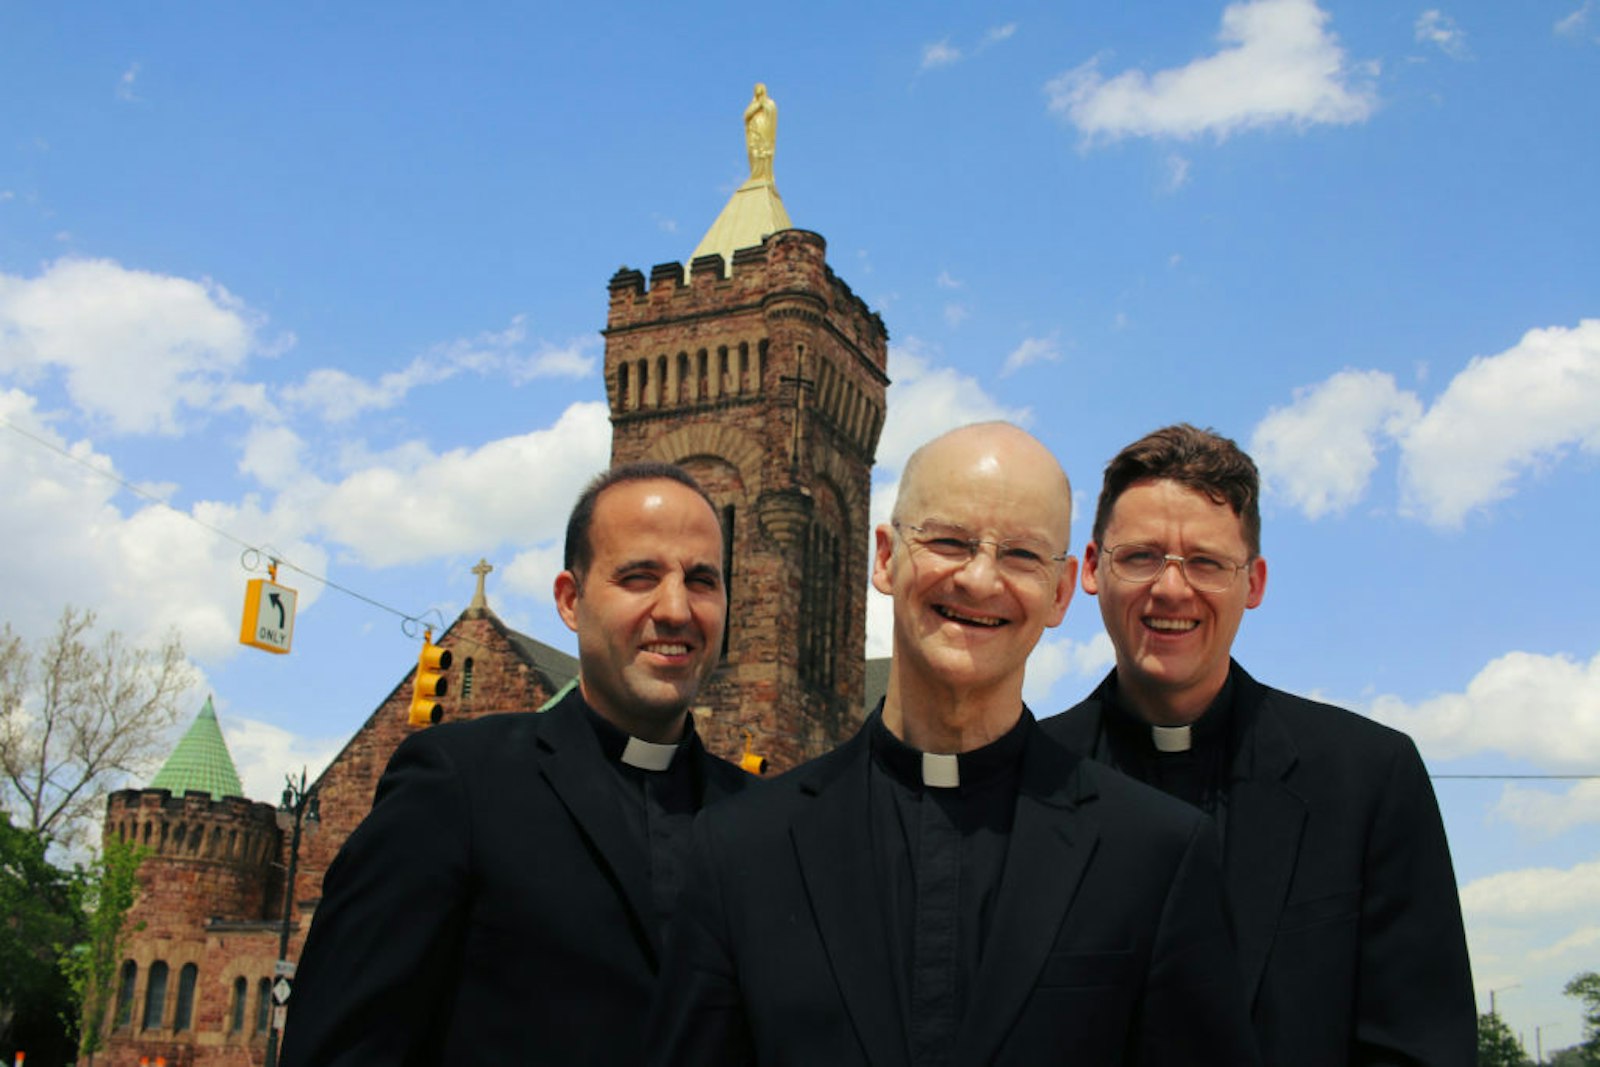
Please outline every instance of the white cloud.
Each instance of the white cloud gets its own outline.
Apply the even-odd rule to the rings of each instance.
[[[219,285],[127,269],[111,261],[63,258],[32,279],[0,273],[0,372],[14,375],[26,386],[60,372],[71,400],[87,415],[105,421],[119,433],[178,433],[181,410],[211,412],[260,395],[227,389],[227,379],[254,352],[263,352],[256,335],[262,320]]]
[[[963,57],[960,49],[950,45],[947,39],[926,45],[922,49],[921,70],[927,70],[950,65],[959,61]]]
[[[1068,677],[1077,677],[1097,682],[1115,663],[1115,651],[1108,636],[1102,631],[1086,642],[1077,642],[1067,638],[1041,640],[1028,659],[1023,695],[1024,699],[1039,714],[1049,714],[1061,709],[1043,706],[1057,682]]]
[[[1553,327],[1529,330],[1515,347],[1493,356],[1473,358],[1424,413],[1415,393],[1398,388],[1388,373],[1344,370],[1319,384],[1296,390],[1291,405],[1271,411],[1257,427],[1250,446],[1270,485],[1311,518],[1343,511],[1362,499],[1383,448],[1398,443],[1402,511],[1439,527],[1459,526],[1468,515],[1512,494],[1518,477],[1551,468],[1573,450],[1600,455],[1600,319],[1585,319],[1575,328]]]
[[[959,326],[970,317],[970,312],[964,305],[957,303],[944,305],[943,315],[948,326],[954,328]]]
[[[573,342],[565,346],[545,345],[536,353],[512,363],[510,368],[512,384],[523,384],[533,379],[550,378],[582,379],[593,373],[596,361],[590,350],[591,342]]]
[[[124,72],[119,79],[115,94],[119,99],[130,102],[134,102],[139,100],[135,93],[135,86],[140,70],[140,64],[134,61]]]
[[[1587,926],[1575,931],[1551,945],[1529,952],[1529,959],[1535,962],[1542,962],[1581,953],[1585,956],[1592,956],[1592,946],[1600,946],[1600,926]]]
[[[1577,1017],[1570,1001],[1560,995],[1564,983],[1576,971],[1590,965],[1600,933],[1594,918],[1594,901],[1600,898],[1600,860],[1588,860],[1568,868],[1544,867],[1502,871],[1469,882],[1459,891],[1475,982],[1487,1008],[1487,989],[1518,990],[1510,999],[1502,994],[1500,1006],[1504,1014],[1521,1016],[1523,1026],[1542,1018],[1546,1026],[1556,1018]]]
[[[1402,441],[1401,481],[1407,504],[1432,524],[1458,526],[1469,512],[1508,496],[1519,473],[1555,462],[1573,445],[1590,454],[1600,453],[1600,319],[1585,319],[1575,328],[1554,327],[1530,330],[1513,348],[1494,356],[1474,358]]]
[[[1012,37],[1018,28],[1016,22],[1012,22],[989,28],[984,35],[983,41],[985,45],[1002,42]]]
[[[1600,780],[1584,780],[1560,791],[1529,787],[1514,783],[1507,783],[1492,811],[1493,817],[1544,836],[1553,836],[1583,825],[1600,824]]]
[[[273,489],[282,489],[292,486],[302,475],[302,461],[307,451],[305,443],[299,435],[287,427],[275,425],[257,424],[248,431],[238,466],[239,472],[253,478],[264,486]]]
[[[316,779],[343,747],[348,738],[304,738],[271,724],[230,714],[219,697],[218,720],[247,798],[277,805],[284,787],[286,774],[306,769],[308,781]]]
[[[1042,362],[1059,362],[1061,358],[1059,342],[1055,336],[1040,338],[1032,337],[1024,339],[1006,358],[1001,369],[1001,376],[1006,377],[1026,366]]]
[[[1565,656],[1513,651],[1492,660],[1469,682],[1464,692],[1441,694],[1411,705],[1392,695],[1382,695],[1368,703],[1369,716],[1408,733],[1428,760],[1446,760],[1487,751],[1525,760],[1556,773],[1583,773],[1600,766],[1600,653],[1586,663]]]
[[[964,283],[956,279],[946,270],[940,272],[936,280],[937,287],[943,289],[957,289],[962,288]]]
[[[466,371],[480,375],[503,374],[518,386],[538,377],[584,377],[592,372],[594,359],[583,342],[574,342],[564,347],[543,344],[536,353],[524,354],[520,350],[527,337],[525,316],[518,315],[504,330],[483,332],[475,337],[437,345],[399,370],[382,374],[374,382],[362,379],[336,368],[320,368],[309,373],[303,382],[283,389],[284,400],[296,407],[313,411],[329,422],[346,422],[367,411],[390,409],[402,402],[413,389],[446,381]]]
[[[1430,9],[1420,14],[1414,25],[1414,35],[1417,42],[1436,46],[1449,57],[1460,60],[1471,59],[1471,52],[1466,42],[1466,35],[1451,17],[1436,9]]]
[[[1475,880],[1461,889],[1462,912],[1472,915],[1492,915],[1504,918],[1531,918],[1578,911],[1592,916],[1595,901],[1600,900],[1600,860],[1578,864],[1570,869],[1534,868],[1501,872]]]
[[[1175,154],[1170,154],[1166,160],[1167,178],[1165,187],[1167,192],[1175,192],[1188,183],[1191,162],[1185,157]]]
[[[1378,463],[1378,449],[1384,442],[1405,432],[1421,415],[1421,406],[1415,395],[1398,389],[1391,375],[1382,372],[1345,370],[1315,386],[1296,390],[1290,406],[1274,409],[1255,428],[1250,447],[1269,489],[1281,494],[1310,518],[1344,511],[1361,498]]]
[[[948,367],[937,367],[921,354],[922,345],[913,337],[890,347],[888,372],[891,380],[887,396],[887,414],[878,449],[876,470],[897,472],[914,449],[940,433],[971,422],[1002,419],[1024,424],[1031,416],[1028,409],[1008,409],[990,396],[976,379]]]
[[[538,603],[553,603],[553,584],[556,577],[563,570],[564,534],[549,543],[518,553],[504,569],[502,587],[509,592],[521,594]],[[578,494],[576,490],[572,495],[574,500]]]
[[[1106,79],[1096,58],[1048,82],[1049,110],[1072,124],[1090,141],[1135,136],[1190,138],[1210,133],[1220,140],[1240,131],[1285,125],[1350,124],[1364,121],[1378,104],[1370,70],[1351,67],[1335,36],[1324,28],[1329,16],[1311,0],[1245,0],[1225,8],[1218,38],[1223,47],[1182,67],[1149,74],[1131,70]]]
[[[230,656],[238,651],[237,635],[246,574],[240,568],[241,545],[214,534],[210,526],[258,544],[274,543],[288,559],[321,574],[327,556],[303,539],[291,513],[263,511],[253,499],[237,505],[199,501],[185,511],[141,501],[125,512],[119,505],[121,477],[111,459],[85,440],[69,442],[36,416],[36,400],[19,390],[0,391],[0,417],[39,440],[0,430],[0,493],[8,502],[7,551],[0,559],[0,586],[6,589],[7,620],[24,633],[42,633],[66,603],[95,608],[106,628],[120,630],[139,643],[150,643],[175,627],[191,657],[204,660]],[[300,590],[300,611],[311,607],[321,589],[316,583],[285,581]]]
[[[1556,33],[1564,36],[1575,37],[1581,37],[1587,32],[1589,17],[1595,6],[1595,0],[1587,0],[1576,9],[1556,22],[1553,28]]]
[[[609,465],[611,434],[606,404],[588,401],[570,406],[553,427],[437,455],[416,443],[354,471],[339,484],[319,490],[314,509],[325,531],[370,566],[388,566],[455,552],[482,553],[503,542],[527,544],[559,536],[565,527],[566,507],[589,478]]]

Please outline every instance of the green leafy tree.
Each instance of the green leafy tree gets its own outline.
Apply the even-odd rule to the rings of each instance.
[[[84,915],[84,936],[75,943],[58,945],[61,962],[74,996],[79,1053],[92,1065],[95,1053],[103,1047],[108,1010],[115,991],[128,937],[143,927],[142,923],[131,926],[125,921],[139,891],[138,868],[149,849],[131,842],[108,838],[99,857],[78,879],[78,903]]]
[[[1478,1015],[1478,1067],[1532,1067],[1532,1063],[1520,1041],[1498,1014],[1491,1012]]]
[[[1547,1067],[1588,1067],[1593,1061],[1587,1059],[1582,1047],[1574,1046],[1550,1053],[1546,1060]]]
[[[129,774],[145,773],[166,744],[180,713],[179,701],[194,677],[178,638],[172,634],[159,648],[132,647],[117,631],[96,636],[94,613],[66,606],[51,637],[32,648],[6,624],[0,627],[0,806],[46,843],[80,844],[94,837],[103,811],[103,794]]]
[[[1586,1057],[1578,1062],[1595,1067],[1600,1067],[1600,973],[1588,971],[1574,976],[1564,988],[1565,995],[1580,1000],[1583,1006],[1584,1041],[1577,1048]]]
[[[37,1062],[66,1062],[72,1058],[73,1042],[62,1017],[74,1009],[73,991],[51,946],[80,939],[84,918],[78,909],[74,874],[58,869],[45,859],[46,843],[30,831],[12,826],[8,813],[0,812],[0,987],[0,1059],[10,1064],[19,1048]]]

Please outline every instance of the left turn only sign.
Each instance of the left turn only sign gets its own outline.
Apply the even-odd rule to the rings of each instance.
[[[239,642],[277,654],[287,654],[290,650],[294,624],[296,591],[259,577],[248,582]]]

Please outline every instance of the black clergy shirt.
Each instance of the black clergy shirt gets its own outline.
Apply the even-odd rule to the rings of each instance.
[[[594,729],[611,772],[608,778],[621,808],[631,838],[648,860],[656,933],[663,936],[681,890],[693,819],[700,806],[702,789],[686,744],[693,732],[692,717],[686,721],[684,740],[673,747],[669,766],[656,771],[637,765],[629,749],[630,736],[585,705],[588,720]],[[668,746],[649,746],[659,750]]]
[[[924,755],[896,738],[882,722],[881,711],[872,720],[869,786],[875,867],[913,1063],[920,1067],[947,1064],[983,951],[999,889],[1014,812],[1022,756],[1034,718],[1025,708],[1016,726],[994,743],[955,757],[932,757],[958,769],[959,785],[924,784]]]
[[[1162,752],[1157,746],[1154,729],[1119,699],[1114,702],[1114,709],[1103,717],[1112,766],[1132,777],[1203,810],[1214,819],[1220,837],[1225,833],[1228,782],[1230,778],[1234,687],[1231,677],[1204,713],[1189,726],[1187,749]]]

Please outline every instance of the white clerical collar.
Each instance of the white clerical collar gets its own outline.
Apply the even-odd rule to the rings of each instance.
[[[1192,744],[1192,728],[1190,724],[1169,727],[1152,724],[1150,728],[1153,745],[1159,753],[1176,753],[1188,751]]]
[[[921,771],[922,783],[926,786],[940,788],[957,788],[960,784],[960,772],[959,759],[956,754],[921,753]]]
[[[664,771],[670,768],[680,746],[675,744],[662,744],[649,742],[630,735],[620,758],[622,763],[647,771]]]

